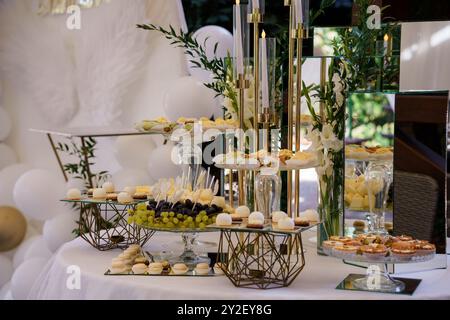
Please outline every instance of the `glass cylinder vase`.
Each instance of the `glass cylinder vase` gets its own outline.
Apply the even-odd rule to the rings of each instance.
[[[322,168],[318,170],[318,207],[317,209],[321,223],[318,225],[317,236],[317,250],[319,254],[324,254],[322,247],[323,241],[327,240],[332,236],[342,236],[344,232],[344,222],[343,218],[344,202],[344,165],[343,167],[344,157],[343,152],[339,152],[327,154],[325,150],[323,157],[330,157],[332,161],[333,165],[327,168]]]

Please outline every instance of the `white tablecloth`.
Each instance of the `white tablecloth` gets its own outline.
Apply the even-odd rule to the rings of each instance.
[[[198,277],[153,277],[131,276],[105,276],[104,273],[108,267],[112,258],[118,254],[120,250],[112,250],[104,252],[99,252],[81,239],[77,239],[62,246],[49,262],[30,292],[29,298],[34,299],[450,299],[450,269],[444,269],[400,275],[403,277],[420,278],[422,281],[413,296],[338,290],[334,288],[350,273],[364,273],[364,269],[347,265],[336,259],[317,255],[314,243],[306,240],[314,236],[314,233],[306,233],[304,242],[306,249],[306,266],[290,287],[284,288],[265,290],[236,288],[225,276],[219,276],[202,278]],[[161,233],[155,235],[146,247],[147,251],[161,250],[160,243],[165,246],[169,243],[181,247],[179,236],[173,234]],[[68,289],[66,283],[69,275],[66,268],[71,265],[79,266],[81,271],[81,289]],[[217,241],[219,236],[215,233],[201,234],[200,239]],[[215,251],[211,247],[206,251]]]

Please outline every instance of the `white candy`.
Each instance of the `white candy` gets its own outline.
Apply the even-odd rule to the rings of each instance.
[[[235,209],[235,213],[239,215],[239,217],[244,218],[248,218],[250,214],[250,209],[246,206],[239,206],[239,207]]]
[[[117,197],[117,201],[122,204],[124,204],[131,203],[133,200],[132,196],[127,192],[120,192]]]
[[[222,213],[218,215],[217,214],[216,221],[216,225],[221,226],[231,226],[232,224],[232,219],[231,215],[230,215],[226,213]]]
[[[104,188],[107,193],[113,193],[115,190],[114,184],[111,182],[105,182],[102,186],[103,190]]]
[[[309,209],[305,211],[300,213],[300,216],[301,218],[310,222],[318,222],[319,220],[319,215],[317,211],[313,209]]]
[[[72,200],[77,200],[81,199],[81,191],[79,189],[75,188],[72,188],[67,191],[66,198]]]
[[[293,230],[295,226],[294,220],[288,217],[285,217],[278,221],[278,227],[279,229],[288,230]]]
[[[93,191],[93,198],[100,199],[106,199],[107,194],[105,189],[101,188],[95,188]]]
[[[288,216],[287,215],[285,212],[281,211],[276,211],[272,213],[272,221],[275,223],[277,223],[282,219]]]
[[[256,211],[250,214],[248,220],[249,224],[263,224],[264,222],[264,214],[260,212]]]

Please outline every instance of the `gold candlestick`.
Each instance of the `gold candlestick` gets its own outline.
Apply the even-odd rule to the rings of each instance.
[[[236,82],[236,86],[239,90],[239,125],[240,129],[239,144],[239,148],[241,152],[245,152],[245,144],[243,132],[245,125],[244,123],[245,119],[245,89],[249,89],[249,81],[245,79],[244,74],[239,74]],[[244,188],[244,183],[245,171],[241,169],[238,173],[238,187],[239,205],[245,205],[246,202]]]
[[[297,85],[296,100],[296,108],[295,115],[296,113],[295,126],[295,152],[301,152],[301,107],[302,85],[302,50],[304,34],[304,30],[303,25],[299,24],[295,30],[293,30],[294,37],[296,38],[297,56],[297,60],[296,81]],[[295,181],[294,208],[294,216],[298,217],[300,213],[300,170],[295,170]]]
[[[289,24],[289,47],[288,66],[289,64],[288,73],[288,134],[288,149],[293,151],[293,138],[294,118],[293,101],[294,83],[293,79],[294,75],[294,42],[293,31],[290,26],[292,21],[294,12],[290,0],[285,0],[285,5],[290,7],[289,15],[290,19]],[[293,216],[292,197],[292,187],[293,173],[288,170],[287,175],[288,182],[287,180],[287,207],[288,215],[292,217]]]
[[[259,25],[262,21],[262,16],[259,9],[253,8],[252,13],[248,16],[248,21],[253,24],[253,29],[254,43],[253,48],[254,48],[253,52],[254,60],[253,70],[254,82],[254,112],[253,125],[255,132],[255,136],[256,146],[259,150],[259,133],[258,120],[259,98]]]

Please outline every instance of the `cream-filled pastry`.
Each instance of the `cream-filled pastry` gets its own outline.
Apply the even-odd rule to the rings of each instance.
[[[274,223],[278,223],[279,220],[288,216],[287,215],[285,212],[281,211],[274,211],[276,212],[272,212],[272,222]]]
[[[240,206],[235,209],[235,213],[240,217],[243,218],[248,218],[250,214],[250,209],[246,206]]]
[[[117,195],[117,199],[118,203],[123,204],[128,204],[132,202],[133,202],[133,197],[127,192],[121,192]]]
[[[70,200],[80,200],[81,198],[81,191],[77,188],[72,188],[67,191],[66,198]]]
[[[223,275],[224,273],[223,268],[222,270],[223,264],[221,262],[217,262],[217,264],[216,262],[213,268],[215,274]]]
[[[150,263],[148,267],[148,273],[153,275],[160,274],[161,274],[163,270],[163,267],[162,263],[156,262],[152,263]]]
[[[288,217],[284,217],[278,221],[278,228],[282,230],[294,230],[295,225],[294,220]]]
[[[216,218],[216,225],[219,226],[231,226],[232,224],[232,219],[231,215],[230,215],[226,213],[220,213]]]
[[[196,265],[195,272],[200,275],[207,275],[209,272],[210,268],[208,264],[206,263],[200,263]]]
[[[115,187],[113,183],[108,181],[108,182],[103,183],[102,187],[107,193],[111,193],[115,192]]]
[[[95,199],[101,200],[105,200],[107,196],[107,193],[105,189],[101,188],[94,188],[93,191],[92,198]]]
[[[178,275],[187,273],[189,269],[184,263],[178,263],[172,266],[172,270],[175,274],[179,274]]]
[[[143,263],[137,263],[139,264],[134,264],[132,268],[132,272],[135,274],[145,274],[148,270],[148,266]]]

